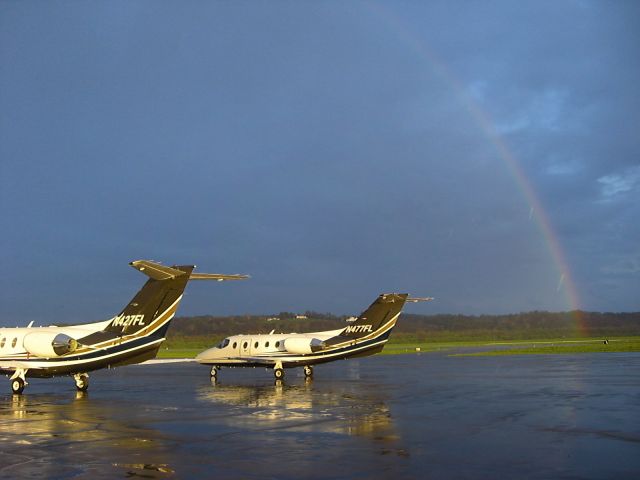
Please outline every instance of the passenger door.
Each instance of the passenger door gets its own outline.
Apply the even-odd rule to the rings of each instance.
[[[249,341],[249,352],[252,356],[256,354],[257,353],[257,349],[255,348],[255,344],[257,339],[251,338]]]

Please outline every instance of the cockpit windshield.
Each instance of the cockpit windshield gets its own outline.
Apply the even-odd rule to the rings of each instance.
[[[229,341],[230,342],[228,338],[226,338],[220,342],[217,346],[217,348],[222,349],[229,345]]]

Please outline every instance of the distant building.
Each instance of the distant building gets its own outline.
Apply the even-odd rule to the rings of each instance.
[[[305,315],[295,315],[285,316],[281,315],[277,317],[267,317],[266,320],[268,322],[281,320],[286,319],[291,319],[293,318],[299,320],[305,320],[309,318]]]

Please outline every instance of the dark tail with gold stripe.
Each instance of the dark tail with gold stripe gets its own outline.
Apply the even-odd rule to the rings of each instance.
[[[166,267],[149,261],[137,261],[130,264],[150,277],[143,287],[105,329],[106,332],[113,333],[119,336],[135,334],[144,329],[154,330],[170,320],[175,313],[194,267],[190,265]]]

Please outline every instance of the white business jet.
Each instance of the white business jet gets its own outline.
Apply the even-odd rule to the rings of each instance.
[[[0,328],[0,374],[9,375],[13,394],[22,394],[29,377],[51,377],[65,375],[73,376],[78,391],[86,391],[89,385],[88,372],[103,368],[139,363],[155,357],[182,298],[184,290],[189,280],[238,280],[249,278],[245,275],[193,273],[194,266],[166,266],[146,260],[138,260],[129,264],[149,277],[144,286],[117,316],[105,321],[62,327],[55,326],[16,328]]]
[[[405,294],[388,293],[379,295],[369,308],[344,328],[328,331],[306,333],[238,335],[225,338],[217,346],[204,351],[196,356],[196,361],[202,364],[211,366],[210,376],[216,378],[221,367],[254,367],[259,366],[272,367],[276,380],[284,379],[284,369],[292,367],[304,367],[305,377],[311,377],[313,373],[313,365],[348,358],[372,355],[381,351],[388,340],[391,333],[406,302],[430,301],[434,298],[412,298]]]

